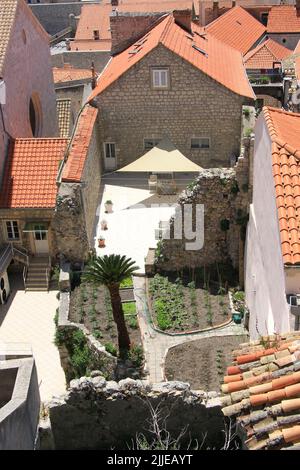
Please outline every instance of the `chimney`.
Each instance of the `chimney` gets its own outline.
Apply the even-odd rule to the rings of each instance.
[[[296,10],[297,16],[300,16],[300,0],[296,0]]]
[[[199,0],[199,26],[203,27],[206,26],[205,9],[205,2],[201,0]]]
[[[218,18],[219,16],[219,3],[218,1],[214,1],[213,3],[212,18],[214,20]]]
[[[117,7],[119,2],[117,1],[119,0],[111,0],[111,4],[113,7]]]
[[[93,60],[91,64],[92,79],[91,83],[92,89],[95,89],[97,82],[96,74]]]
[[[174,10],[173,12],[173,16],[176,24],[177,24],[189,32],[191,32],[192,15],[192,11],[190,9],[186,9],[184,10]]]

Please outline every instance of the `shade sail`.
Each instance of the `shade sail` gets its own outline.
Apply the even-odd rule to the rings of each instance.
[[[166,173],[179,172],[200,172],[202,168],[185,157],[173,144],[168,138],[163,138],[158,144],[141,157],[133,162],[118,170],[118,172],[146,172],[161,173],[168,172]]]

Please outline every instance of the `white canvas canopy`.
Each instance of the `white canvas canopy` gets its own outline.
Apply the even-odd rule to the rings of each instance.
[[[200,172],[202,168],[185,157],[173,144],[168,138],[163,138],[158,144],[141,157],[135,161],[116,171],[119,172],[143,172],[162,173],[185,172]]]

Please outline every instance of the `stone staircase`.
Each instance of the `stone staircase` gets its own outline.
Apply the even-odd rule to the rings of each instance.
[[[30,257],[26,275],[24,280],[25,282],[25,291],[48,291],[49,287],[49,283],[50,263],[48,257]]]

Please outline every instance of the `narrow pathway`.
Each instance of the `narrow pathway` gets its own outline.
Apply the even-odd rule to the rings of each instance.
[[[145,278],[136,276],[134,279],[134,291],[139,321],[145,354],[146,364],[149,376],[149,381],[153,383],[164,381],[164,362],[169,348],[183,343],[204,338],[216,336],[245,335],[247,333],[243,326],[234,324],[233,322],[226,326],[218,328],[213,330],[191,334],[185,334],[178,336],[171,336],[155,331],[152,327],[149,321],[145,287]]]

